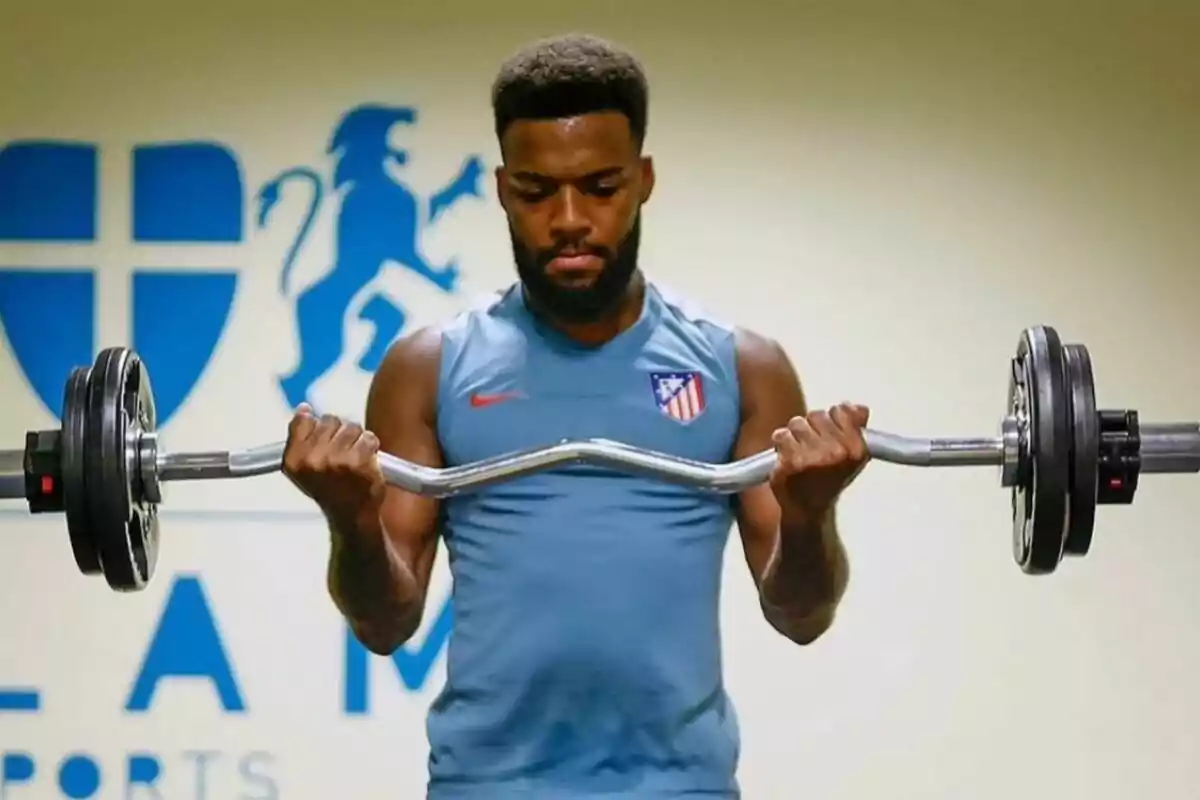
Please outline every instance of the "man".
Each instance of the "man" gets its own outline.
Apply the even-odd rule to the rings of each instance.
[[[738,726],[722,680],[718,617],[722,558],[728,532],[736,520],[767,621],[798,644],[811,643],[829,628],[847,583],[847,559],[834,525],[835,500],[868,460],[862,434],[868,411],[849,404],[810,414],[790,361],[775,342],[746,330],[726,327],[682,307],[642,275],[637,259],[642,208],[655,186],[652,161],[643,154],[648,86],[635,58],[601,39],[573,36],[535,43],[503,65],[492,92],[503,165],[496,172],[497,192],[509,222],[519,281],[492,302],[395,342],[373,381],[367,402],[366,429],[301,408],[291,424],[283,469],[324,510],[333,533],[328,589],[358,638],[374,653],[389,654],[420,626],[439,537],[449,550],[455,613],[445,687],[428,712],[430,799],[737,797]],[[385,485],[375,458],[380,450],[433,467],[469,462],[570,438],[602,437],[698,460],[722,462],[775,447],[780,458],[769,483],[732,498],[589,467],[561,468],[438,503]]]

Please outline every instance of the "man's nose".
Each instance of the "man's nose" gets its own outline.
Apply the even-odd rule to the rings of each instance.
[[[552,232],[556,239],[564,239],[570,241],[575,241],[584,237],[591,232],[592,225],[586,213],[585,202],[579,191],[572,187],[567,187],[559,194],[551,221]]]

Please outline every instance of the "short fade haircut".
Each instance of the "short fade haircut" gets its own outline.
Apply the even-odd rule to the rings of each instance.
[[[520,120],[551,120],[609,111],[622,113],[628,119],[633,136],[640,150],[645,138],[648,112],[648,82],[642,65],[632,53],[613,43],[592,35],[571,34],[535,41],[516,52],[503,63],[494,81],[491,94],[496,136],[501,138],[513,122]]]

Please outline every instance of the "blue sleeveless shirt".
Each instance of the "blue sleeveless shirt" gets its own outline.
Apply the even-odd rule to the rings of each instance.
[[[454,625],[448,646],[446,684],[429,710],[430,800],[634,798],[736,798],[739,737],[736,716],[724,689],[718,618],[723,554],[733,520],[731,498],[578,464],[526,477],[445,501],[443,530],[453,582]],[[646,289],[643,313],[634,325],[600,348],[575,344],[531,315],[518,283],[487,305],[461,314],[443,329],[437,429],[448,466],[573,439],[598,437],[707,462],[729,461],[739,428],[739,395],[732,330],[686,310],[651,283]]]

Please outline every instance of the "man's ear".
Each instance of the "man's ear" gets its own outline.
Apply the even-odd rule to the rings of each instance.
[[[499,202],[501,206],[507,214],[508,209],[507,204],[507,195],[506,188],[507,182],[505,169],[503,165],[495,167],[494,173],[496,193]]]
[[[641,202],[644,203],[650,199],[655,185],[655,173],[652,156],[643,156],[641,160],[641,184],[642,188],[641,197]]]

